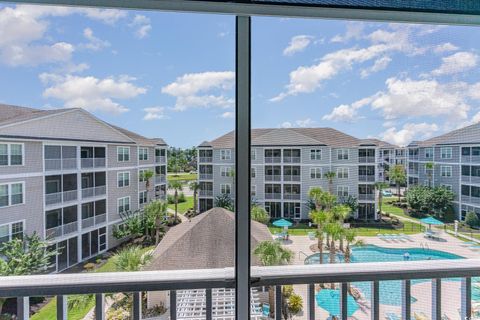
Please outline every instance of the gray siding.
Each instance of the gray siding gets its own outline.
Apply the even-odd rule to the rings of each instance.
[[[14,141],[10,141],[0,140],[0,143],[24,143],[24,157],[23,159],[24,165],[20,166],[0,166],[0,175],[7,175],[28,173],[43,172],[43,149],[42,142],[22,141],[23,140]]]

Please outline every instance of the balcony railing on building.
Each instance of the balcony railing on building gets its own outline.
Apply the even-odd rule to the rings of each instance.
[[[69,223],[57,226],[57,227],[50,228],[46,230],[46,238],[48,239],[61,237],[78,231],[78,225],[77,220],[73,222]]]
[[[213,174],[211,173],[200,173],[199,176],[200,179],[205,180],[212,180],[213,178]]]
[[[199,157],[199,162],[202,163],[211,163],[213,159],[212,157]]]
[[[480,276],[480,259],[464,259],[461,264],[454,260],[445,260],[441,263],[433,264],[429,261],[392,262],[312,265],[298,265],[251,268],[252,291],[249,295],[254,296],[256,288],[274,286],[275,298],[270,308],[274,312],[276,320],[282,320],[282,286],[287,285],[305,286],[304,315],[306,319],[319,319],[318,312],[316,283],[335,283],[339,289],[338,300],[338,319],[345,320],[350,319],[349,287],[351,283],[366,282],[370,284],[368,313],[370,319],[383,319],[383,313],[381,309],[380,290],[382,281],[400,280],[401,292],[399,298],[398,319],[410,320],[415,317],[412,305],[412,289],[415,279],[429,279],[431,290],[421,303],[427,303],[431,313],[429,319],[443,319],[446,310],[454,309],[459,319],[474,319],[472,312],[472,278]],[[115,292],[132,292],[131,315],[134,320],[142,320],[142,291],[169,291],[169,306],[164,317],[171,319],[216,319],[220,312],[226,312],[225,307],[219,306],[216,289],[233,289],[235,285],[235,273],[233,268],[223,269],[199,269],[194,272],[183,270],[126,272],[112,273],[84,273],[81,277],[63,274],[1,277],[0,282],[0,296],[17,298],[17,320],[29,320],[30,296],[56,296],[57,311],[56,319],[68,319],[67,295],[87,294],[95,294],[95,319],[101,320],[106,319],[106,311],[105,294]],[[243,306],[251,309],[251,319],[262,319],[257,301]],[[459,290],[445,292],[445,283],[450,278],[459,278]],[[205,293],[201,296],[194,293],[199,291]]]
[[[279,174],[277,175],[265,175],[265,181],[280,181],[282,180],[282,176]]]
[[[102,224],[106,222],[106,213],[102,213],[104,214],[98,214],[94,216],[88,218],[82,219],[82,229],[88,228],[94,226],[96,226]]]
[[[284,199],[289,200],[300,200],[301,196],[299,193],[284,193],[283,196]]]
[[[199,193],[200,196],[213,196],[213,190],[200,190]]]
[[[69,170],[73,170],[77,169],[77,158],[65,158],[61,159],[45,159],[45,171],[52,171]]]
[[[373,194],[358,194],[358,200],[363,201],[367,200],[368,201],[374,201],[375,199],[375,194],[371,193]]]
[[[82,199],[84,199],[94,197],[102,196],[106,194],[106,186],[104,185],[102,186],[100,186],[85,188],[82,189]]]
[[[265,193],[265,199],[280,199],[282,198],[282,194],[280,193]]]
[[[284,179],[282,180],[287,181],[299,181],[301,180],[301,176],[299,175],[290,175],[284,174]]]
[[[104,168],[106,165],[106,159],[104,158],[82,158],[81,161],[81,167],[82,169],[87,168]]]
[[[472,176],[462,175],[461,180],[462,178],[462,182],[478,184],[480,184],[480,177],[476,176]]]
[[[159,184],[166,183],[166,176],[165,174],[161,174],[159,175],[155,175],[154,177],[154,181],[156,185]]]
[[[374,182],[375,180],[375,175],[359,175],[358,178],[359,181],[364,182]]]
[[[461,198],[462,202],[465,203],[473,204],[477,205],[480,204],[480,197],[478,197],[462,195]]]
[[[155,158],[155,162],[158,163],[166,163],[166,156],[156,156]]]
[[[48,205],[54,205],[59,203],[63,203],[67,202],[76,201],[78,197],[78,193],[77,190],[71,190],[69,191],[65,191],[61,192],[51,193],[45,195],[45,204]]]
[[[279,156],[277,157],[265,157],[265,163],[280,163],[282,162],[282,158]]]
[[[283,158],[283,162],[286,163],[300,163],[301,159],[301,157],[294,156],[288,157],[289,156],[284,156]]]
[[[373,156],[360,156],[358,157],[359,163],[375,163],[375,157]]]

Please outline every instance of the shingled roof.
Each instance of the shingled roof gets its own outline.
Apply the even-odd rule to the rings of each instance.
[[[234,243],[235,233],[235,214],[223,208],[213,208],[197,216],[170,229],[154,251],[152,262],[144,269],[149,270],[167,270],[190,269],[219,268],[233,267],[234,263],[235,247]],[[259,242],[273,239],[266,225],[253,221],[251,223],[251,248],[254,249]],[[255,256],[252,256],[252,265],[260,265]]]
[[[480,143],[480,122],[472,125],[461,128],[436,137],[431,138],[423,141],[416,141],[419,147],[424,147],[422,146],[441,145],[457,144],[472,143]],[[410,144],[413,145],[413,142]]]
[[[315,146],[320,145],[336,147],[345,147],[360,146],[366,144],[382,147],[396,147],[378,139],[359,139],[332,128],[272,128],[268,129],[251,129],[251,146]],[[235,133],[232,131],[209,142],[203,142],[200,146],[205,147],[210,146],[214,148],[233,148],[235,143]]]

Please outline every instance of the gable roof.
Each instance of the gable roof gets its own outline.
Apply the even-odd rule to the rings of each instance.
[[[458,144],[471,143],[480,143],[480,122],[472,125],[457,129],[442,135],[435,137],[422,141],[418,141],[418,146],[423,147],[423,146],[440,145]]]
[[[221,268],[234,267],[235,248],[234,243],[235,239],[235,213],[222,208],[213,208],[197,216],[170,229],[154,251],[152,262],[144,269],[149,270],[167,270],[190,269]],[[260,241],[273,240],[267,226],[255,221],[251,221],[251,249],[253,250]],[[252,264],[259,265],[259,263],[255,256],[252,256]]]
[[[53,114],[62,113],[73,109],[65,109],[43,110],[35,109],[27,107],[22,107],[4,104],[0,104],[0,126],[26,121],[46,116]]]
[[[320,145],[336,147],[346,147],[359,146],[363,144],[368,144],[383,147],[397,147],[377,139],[359,139],[332,128],[279,128],[251,129],[251,146],[315,146]],[[234,131],[232,131],[209,142],[204,142],[199,146],[206,147],[210,146],[214,148],[233,148],[235,144],[235,136]]]

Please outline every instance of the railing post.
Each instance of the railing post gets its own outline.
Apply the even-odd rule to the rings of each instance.
[[[175,290],[171,290],[170,293],[170,320],[176,320],[177,318],[177,314],[176,299],[176,292]]]
[[[347,300],[348,298],[348,283],[341,283],[340,288],[340,319],[343,320],[347,320],[348,318]]]
[[[371,319],[374,320],[378,320],[380,319],[379,315],[380,313],[379,309],[380,303],[379,298],[380,300],[379,291],[379,281],[373,281],[372,284],[371,291],[372,289],[371,295],[372,299],[371,300]]]
[[[29,302],[29,297],[17,297],[17,319],[20,320],[29,320],[29,311],[30,307]]]
[[[432,320],[441,320],[442,315],[441,310],[441,279],[439,278],[435,278],[437,279],[432,279]]]
[[[135,320],[141,320],[142,318],[141,314],[142,312],[141,293],[142,292],[134,292],[133,295],[132,319]]]
[[[308,320],[315,320],[315,309],[316,305],[315,294],[315,284],[311,283],[309,284],[308,285]]]
[[[275,320],[282,320],[282,287],[281,285],[277,285],[276,287],[275,285]]]
[[[467,278],[462,278],[461,283],[461,319],[470,319],[471,315],[471,278],[469,277],[465,277]]]
[[[100,293],[95,295],[95,319],[98,320],[104,320],[105,318],[105,295]]]
[[[67,320],[68,316],[68,314],[67,301],[68,297],[64,295],[59,295],[56,297],[57,309],[57,320]]]
[[[401,318],[404,320],[410,320],[411,318],[411,284],[410,280],[403,280],[402,283],[402,314]]]
[[[206,289],[206,320],[212,320],[212,289]]]

